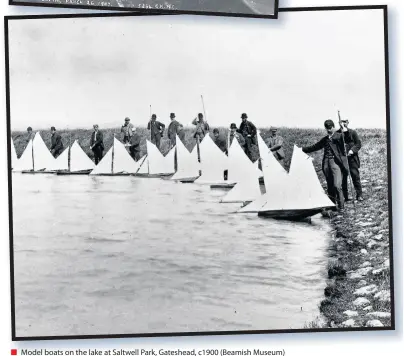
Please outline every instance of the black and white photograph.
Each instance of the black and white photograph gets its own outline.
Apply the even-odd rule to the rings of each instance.
[[[278,14],[278,0],[9,0],[11,5],[45,6],[49,6],[81,8],[90,8],[124,10],[132,10],[144,12],[187,13],[190,14],[200,14],[237,16],[252,17],[277,18]]]
[[[387,23],[387,8],[383,6],[283,10],[278,21],[252,18],[181,15],[142,16],[126,13],[6,17],[6,56],[11,284],[13,340],[54,338],[181,335],[376,330],[394,330],[394,304],[392,260],[392,240]]]

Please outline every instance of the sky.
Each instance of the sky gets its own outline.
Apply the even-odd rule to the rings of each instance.
[[[61,19],[13,20],[9,24],[11,129],[16,131],[31,126],[36,130],[55,126],[59,129],[90,128],[96,122],[101,128],[119,127],[127,116],[135,126],[145,126],[149,119],[150,105],[160,121],[168,125],[170,112],[175,112],[178,120],[186,126],[203,110],[201,99],[203,94],[207,119],[211,126],[227,126],[233,122],[240,124],[240,114],[246,112],[250,120],[259,127],[277,126],[311,128],[321,127],[326,119],[335,119],[337,110],[350,121],[353,128],[386,128],[383,10],[351,10],[340,11],[281,12],[278,20],[180,15]]]

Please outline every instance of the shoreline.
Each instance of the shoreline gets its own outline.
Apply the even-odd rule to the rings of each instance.
[[[388,198],[388,182],[382,178],[371,181],[363,180],[365,201],[356,203],[356,208],[351,202],[347,203],[345,211],[341,216],[333,214],[330,218],[331,224],[334,228],[331,237],[329,249],[328,276],[327,285],[324,291],[324,297],[319,307],[321,317],[311,323],[305,328],[357,328],[392,327],[390,284],[390,224]]]

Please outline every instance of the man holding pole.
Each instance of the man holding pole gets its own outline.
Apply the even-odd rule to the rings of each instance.
[[[195,131],[193,137],[200,141],[202,141],[202,140],[206,134],[207,133],[208,133],[210,129],[208,123],[205,121],[202,113],[198,113],[198,118],[195,118],[192,122],[192,124],[196,126]]]
[[[342,189],[342,176],[349,171],[348,161],[345,152],[343,135],[335,131],[335,126],[333,120],[326,120],[324,126],[328,134],[315,144],[314,145],[302,148],[303,152],[309,153],[324,149],[324,153],[322,166],[323,172],[327,182],[327,188],[328,194],[331,200],[336,203],[340,211],[344,211],[344,197]]]
[[[359,170],[360,166],[360,161],[358,153],[361,148],[361,141],[356,131],[348,128],[349,122],[350,121],[341,119],[339,111],[338,113],[340,128],[337,132],[339,133],[343,133],[343,135],[345,146],[345,151],[347,155],[348,159],[349,167],[349,171],[343,175],[342,186],[343,193],[346,201],[349,201],[348,184],[349,174],[356,192],[356,199],[359,201],[363,201],[362,193],[362,189]]]
[[[156,113],[151,116],[151,119],[148,124],[147,129],[150,130],[151,134],[151,142],[156,145],[157,148],[160,149],[161,138],[163,135],[165,127],[165,125],[155,119],[157,119]]]

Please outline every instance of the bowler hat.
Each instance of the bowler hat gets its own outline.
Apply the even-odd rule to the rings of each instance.
[[[327,128],[331,128],[335,127],[335,125],[333,121],[331,120],[326,120],[324,123],[324,127]]]
[[[28,131],[32,131],[32,127],[28,127],[27,130]]]
[[[230,126],[230,129],[237,129],[237,125],[234,123],[233,122]]]
[[[126,117],[125,120],[126,121],[130,121],[130,118]]]
[[[170,118],[175,118],[175,116],[176,118],[175,113],[170,113]]]
[[[242,113],[241,118],[243,119],[244,118],[248,118],[247,114],[246,113]]]
[[[53,125],[51,128],[51,130],[57,131],[56,130],[56,129]]]
[[[216,127],[214,130],[213,128],[213,133],[219,133],[219,131]]]

